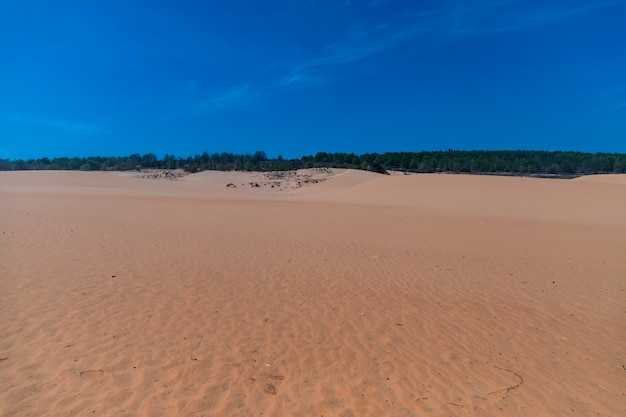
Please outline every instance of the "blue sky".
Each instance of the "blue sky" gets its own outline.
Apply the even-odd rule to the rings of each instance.
[[[626,0],[572,1],[481,0],[469,1],[320,0],[194,1],[16,1],[0,0],[0,158],[145,154],[188,156],[206,151],[248,153],[263,149],[270,156],[297,157],[318,152],[371,152],[458,149],[531,149],[626,153]]]

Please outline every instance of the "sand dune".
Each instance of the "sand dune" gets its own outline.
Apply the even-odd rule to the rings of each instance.
[[[448,175],[378,175],[366,172],[307,170],[282,178],[253,173],[202,172],[173,180],[141,178],[115,173],[53,172],[0,172],[0,283],[0,416],[86,415],[117,416],[352,416],[373,415],[406,416],[611,416],[626,415],[626,262],[626,178],[558,180]]]
[[[603,174],[601,175],[593,175],[583,176],[575,179],[572,181],[592,182],[601,183],[618,184],[622,184],[622,185],[626,184],[626,174]]]

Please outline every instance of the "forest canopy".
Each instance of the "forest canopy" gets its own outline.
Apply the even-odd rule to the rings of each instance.
[[[147,169],[182,169],[191,173],[207,170],[238,171],[282,171],[295,169],[320,167],[349,168],[367,170],[373,167],[421,173],[435,173],[440,172],[486,174],[570,176],[603,173],[626,173],[626,154],[612,153],[590,153],[558,151],[495,150],[464,151],[452,149],[445,151],[367,153],[358,155],[354,153],[335,153],[319,152],[315,154],[293,159],[285,159],[281,156],[270,159],[264,151],[258,151],[252,154],[218,153],[204,153],[182,158],[167,154],[160,158],[153,153],[116,156],[63,157],[30,159],[0,159],[0,170],[71,170],[94,171],[121,171]]]

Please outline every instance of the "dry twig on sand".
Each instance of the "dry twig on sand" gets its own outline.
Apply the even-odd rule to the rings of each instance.
[[[519,378],[519,383],[515,385],[512,385],[506,388],[500,389],[488,393],[485,395],[489,395],[504,391],[505,391],[507,395],[509,392],[518,388],[522,385],[524,384],[524,380],[521,375],[509,369],[499,367],[494,365],[495,368],[508,372],[513,374]]]

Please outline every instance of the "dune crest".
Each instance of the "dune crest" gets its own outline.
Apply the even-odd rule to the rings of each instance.
[[[600,174],[596,175],[592,175],[582,176],[575,179],[572,181],[590,182],[626,185],[626,174]]]

